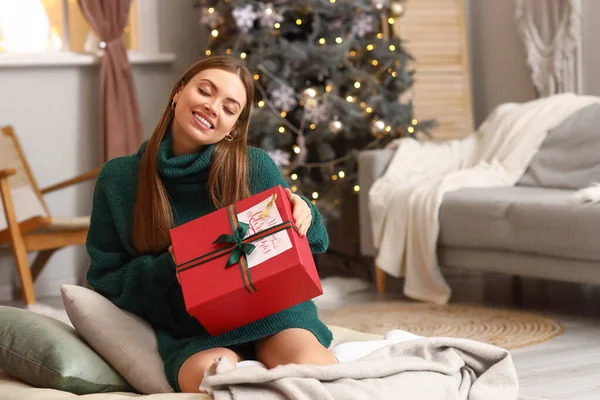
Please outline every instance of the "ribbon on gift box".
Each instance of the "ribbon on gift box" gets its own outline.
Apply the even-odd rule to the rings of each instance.
[[[224,256],[230,254],[226,264],[225,268],[229,268],[238,263],[245,289],[250,293],[256,292],[257,290],[252,282],[250,271],[248,264],[247,257],[255,248],[252,242],[293,227],[292,223],[288,221],[283,222],[244,238],[248,231],[249,225],[238,220],[235,205],[230,205],[227,208],[232,234],[221,234],[212,244],[221,244],[226,243],[227,245],[216,249],[210,252],[181,264],[177,266],[178,273],[194,268],[211,261]]]

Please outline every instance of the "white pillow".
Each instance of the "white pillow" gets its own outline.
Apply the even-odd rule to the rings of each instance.
[[[65,309],[74,327],[87,343],[127,380],[135,389],[144,394],[149,394],[174,392],[166,379],[162,360],[158,352],[156,337],[150,325],[144,320],[136,315],[119,308],[103,296],[89,289],[80,286],[64,284],[60,288]]]

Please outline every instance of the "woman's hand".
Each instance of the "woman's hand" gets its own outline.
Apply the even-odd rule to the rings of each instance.
[[[289,200],[290,200],[292,207],[292,212],[295,226],[297,231],[301,237],[305,236],[311,224],[312,220],[312,214],[310,208],[306,202],[299,196],[292,193],[290,189],[286,188],[285,190]]]
[[[173,247],[171,246],[169,246],[168,250],[171,255],[173,259],[173,261],[176,265],[175,257],[173,251]],[[180,283],[178,273],[176,270],[176,276],[179,283]]]

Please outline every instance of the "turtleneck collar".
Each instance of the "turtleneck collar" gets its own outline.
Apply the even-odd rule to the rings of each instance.
[[[157,158],[157,168],[159,173],[163,179],[168,180],[186,181],[190,178],[192,181],[203,180],[202,177],[207,178],[210,170],[211,160],[214,150],[215,145],[209,145],[196,152],[178,156],[173,155],[172,148],[172,135],[170,131],[167,131],[164,138],[159,147]]]

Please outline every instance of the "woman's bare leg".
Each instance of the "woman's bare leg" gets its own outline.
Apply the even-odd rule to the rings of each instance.
[[[216,348],[199,352],[189,357],[182,365],[178,374],[178,383],[181,392],[194,393],[200,393],[199,387],[204,377],[204,371],[212,365],[216,359],[223,357],[227,357],[232,364],[234,365],[241,360],[241,356],[229,349],[225,348]]]
[[[337,359],[329,350],[324,347],[312,333],[304,329],[295,328],[282,331],[267,338],[259,340],[256,347],[257,355],[258,360],[262,362],[269,368],[273,368],[278,365],[293,364],[327,365],[338,363]]]

